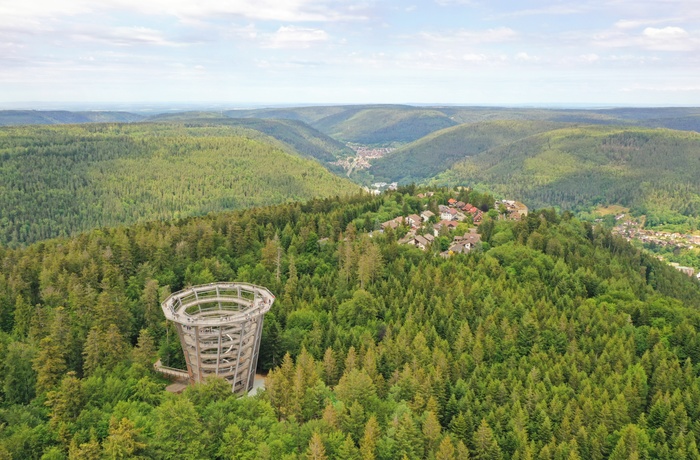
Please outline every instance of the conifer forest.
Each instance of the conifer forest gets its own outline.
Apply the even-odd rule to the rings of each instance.
[[[359,194],[101,229],[15,248],[0,247],[0,346],[1,350],[0,459],[439,459],[700,459],[700,284],[603,228],[550,209],[535,211],[519,221],[486,218],[479,228],[482,244],[470,253],[446,257],[396,242],[403,228],[378,231],[380,222],[434,208],[462,192],[438,187],[428,196],[412,185],[377,196]],[[159,301],[182,287],[222,280],[239,280],[267,286],[278,298],[265,318],[258,372],[266,374],[265,389],[254,396],[237,397],[223,380],[214,378],[174,395],[163,390],[169,382],[153,370],[155,360],[184,369],[183,355],[174,330],[164,320]]]

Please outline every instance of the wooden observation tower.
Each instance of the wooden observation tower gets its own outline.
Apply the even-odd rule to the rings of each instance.
[[[172,294],[161,305],[166,318],[176,324],[187,365],[187,373],[190,383],[201,383],[211,374],[222,377],[231,383],[233,393],[245,395],[253,386],[262,332],[264,314],[270,309],[275,298],[266,288],[245,283],[231,282],[222,282],[192,287]],[[164,368],[159,370],[165,373],[179,372],[174,369]]]

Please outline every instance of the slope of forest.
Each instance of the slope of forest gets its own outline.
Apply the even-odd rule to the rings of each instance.
[[[700,109],[691,107],[649,108],[575,109],[458,106],[421,106],[376,104],[367,105],[313,106],[226,110],[171,112],[150,116],[150,120],[167,121],[220,118],[224,116],[234,118],[284,119],[301,121],[343,142],[352,142],[385,146],[402,144],[414,141],[432,132],[459,124],[501,120],[520,120],[612,125],[633,125],[695,131],[700,131]],[[144,116],[126,112],[93,111],[87,112],[17,110],[0,110],[0,125],[75,123],[102,122],[131,122],[144,120]]]
[[[53,127],[3,128],[0,135],[0,243],[14,245],[109,225],[121,225],[143,220],[166,219],[203,214],[210,212],[349,193],[358,189],[352,183],[331,174],[316,162],[285,152],[279,142],[259,132],[237,127],[217,126],[192,126],[144,123],[127,125],[99,124]]]
[[[411,142],[438,130],[455,125],[454,121],[439,111],[425,108],[407,108],[400,110],[393,108],[368,108],[360,110],[348,117],[343,114],[327,117],[314,123],[315,127],[335,138],[343,141],[371,145],[383,145],[395,143],[401,144]]]
[[[394,143],[407,143],[420,138],[434,131],[457,124],[441,111],[430,108],[416,107],[404,105],[361,105],[355,106],[308,107],[282,109],[265,109],[225,112],[230,117],[287,118],[303,121],[334,138],[344,142],[350,142],[373,145],[388,145]]]
[[[320,106],[237,110],[224,112],[229,117],[275,118],[300,120],[337,139],[347,142],[386,145],[410,142],[435,131],[459,124],[509,120],[516,121],[541,121],[605,125],[634,125],[700,131],[700,108],[625,108],[603,109],[570,109],[442,106],[372,105],[349,105],[345,106]]]
[[[214,120],[200,118],[192,120],[186,120],[181,121],[190,126],[215,126],[219,125],[240,127],[258,131],[271,137],[285,144],[291,148],[290,152],[313,158],[323,163],[328,167],[330,163],[356,154],[344,144],[330,137],[307,124],[299,120],[285,119],[268,119],[246,118],[233,119],[229,118],[218,118]]]
[[[557,123],[537,121],[494,121],[455,126],[432,133],[395,151],[388,155],[372,162],[371,174],[378,180],[396,181],[403,183],[418,182],[444,171],[460,160],[483,152],[500,145],[509,143],[536,133],[552,130],[563,125]]]
[[[142,120],[144,117],[136,114],[127,112],[105,111],[80,111],[76,112],[66,111],[47,111],[25,110],[0,110],[0,126],[19,125],[37,125],[90,123],[97,122],[134,122]]]
[[[393,232],[368,238],[360,228],[427,205],[405,189],[392,195],[319,200],[181,220],[93,231],[71,239],[50,240],[22,249],[0,249],[0,392],[0,457],[22,459],[108,458],[321,459],[557,459],[700,458],[700,284],[602,230],[550,211],[531,214],[521,222],[487,220],[480,226],[485,251],[445,258],[397,243]],[[215,379],[177,395],[164,393],[166,382],[152,372],[157,356],[169,365],[182,366],[176,334],[165,324],[158,300],[186,285],[234,279],[268,286],[278,297],[264,323],[260,367],[270,371],[263,394],[245,398],[232,397],[229,386]],[[442,204],[451,194],[440,189],[431,199]],[[282,254],[280,280],[276,279],[278,247]]]
[[[437,176],[435,183],[475,185],[503,195],[517,197],[532,207],[556,206],[565,209],[579,209],[598,204],[622,204],[659,222],[700,216],[700,134],[682,131],[625,127],[588,127],[559,129],[535,135],[488,151],[455,164],[451,169]]]

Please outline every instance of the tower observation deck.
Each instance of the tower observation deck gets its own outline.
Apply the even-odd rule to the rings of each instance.
[[[190,383],[201,383],[211,374],[222,377],[232,384],[232,393],[245,394],[252,388],[258,359],[264,314],[270,309],[275,298],[268,289],[250,284],[234,282],[222,282],[192,287],[172,294],[161,305],[166,318],[176,325],[185,358]]]

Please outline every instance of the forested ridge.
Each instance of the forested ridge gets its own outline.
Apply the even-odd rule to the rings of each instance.
[[[86,123],[107,122],[134,122],[143,120],[143,116],[132,113],[120,111],[71,111],[59,110],[49,111],[27,110],[0,110],[0,126],[11,125],[34,125],[32,124],[44,125]]]
[[[585,210],[598,205],[619,204],[632,208],[632,213],[647,215],[647,223],[652,226],[665,223],[686,224],[696,229],[700,212],[700,134],[689,132],[631,127],[578,126],[561,128],[533,135],[489,150],[456,163],[448,170],[436,176],[432,182],[438,184],[464,184],[479,187],[505,197],[517,197],[531,207],[557,206],[562,209]]]
[[[522,121],[500,120],[485,122],[464,124],[437,131],[408,144],[385,156],[372,162],[371,172],[376,179],[395,181],[402,183],[419,182],[429,179],[448,169],[454,164],[467,158],[487,151],[493,148],[510,143],[537,133],[548,131],[566,126],[562,123],[556,123],[540,121]]]
[[[394,105],[349,105],[345,106],[321,106],[235,110],[223,112],[230,117],[268,118],[300,120],[329,135],[343,141],[387,146],[409,143],[436,131],[461,124],[500,121],[556,122],[601,125],[661,127],[700,132],[700,109],[691,107],[669,108],[637,108],[587,109],[518,108],[478,106],[424,106]]]
[[[143,220],[168,219],[248,207],[354,192],[357,188],[347,180],[334,176],[313,160],[303,158],[290,146],[257,131],[239,127],[176,124],[139,123],[135,124],[103,124],[0,128],[0,244],[15,245],[58,236],[65,236],[96,227],[121,225]]]
[[[0,457],[20,459],[146,458],[403,459],[555,459],[700,458],[700,284],[601,229],[552,211],[533,212],[520,222],[485,220],[480,227],[484,250],[446,258],[397,243],[395,232],[367,234],[377,223],[445,202],[453,193],[441,188],[430,198],[418,199],[412,186],[388,195],[316,200],[178,220],[96,230],[71,238],[52,239],[19,249],[0,248],[0,356],[2,371],[0,415]],[[182,365],[179,344],[165,323],[158,301],[186,285],[233,279],[265,285],[278,297],[266,319],[259,366],[268,373],[265,392],[256,397],[238,398],[218,379],[175,395],[164,393],[165,381],[152,373],[152,363],[159,357],[169,365]],[[282,252],[278,279],[277,252]]]
[[[234,126],[259,131],[289,146],[298,154],[313,158],[326,165],[339,159],[354,155],[354,153],[349,147],[302,122],[297,120],[281,119],[233,118],[218,118],[214,120],[202,119],[192,119],[184,121],[189,126]]]

